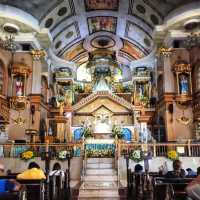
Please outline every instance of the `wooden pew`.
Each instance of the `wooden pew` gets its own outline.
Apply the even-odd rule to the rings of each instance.
[[[0,196],[0,200],[23,200],[24,194],[25,196],[25,190],[23,186],[20,190],[21,191],[15,192],[9,192],[1,193]],[[10,180],[11,179],[16,179],[16,175],[10,175],[8,176],[0,176],[0,179]]]
[[[167,195],[169,199],[176,200],[183,200],[187,198],[187,195],[185,189],[189,183],[194,179],[190,178],[172,178],[156,177],[153,182],[154,188],[154,199],[157,200],[163,199],[167,197]]]

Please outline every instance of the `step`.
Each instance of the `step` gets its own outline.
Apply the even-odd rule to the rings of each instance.
[[[93,197],[91,198],[118,198],[119,196],[118,191],[117,189],[113,190],[112,189],[102,190],[89,190],[91,189],[87,190],[89,189],[82,190],[82,188],[79,192],[79,198],[84,198],[82,197],[86,198],[89,197],[89,198]]]
[[[114,168],[114,164],[110,163],[89,163],[86,165],[86,169],[113,169]]]
[[[116,170],[112,169],[86,169],[86,175],[116,175],[117,174]]]
[[[95,190],[100,189],[100,190],[104,189],[118,189],[118,185],[116,181],[103,182],[99,182],[95,181],[97,182],[91,181],[87,181],[89,182],[85,182],[81,185],[80,189],[97,189]]]
[[[87,160],[87,164],[94,163],[106,163],[107,164],[108,163],[113,164],[114,163],[114,159],[112,158],[88,158]]]
[[[87,175],[84,177],[84,181],[88,182],[89,181],[94,181],[98,182],[109,181],[107,182],[112,181],[117,181],[117,176],[115,175]]]

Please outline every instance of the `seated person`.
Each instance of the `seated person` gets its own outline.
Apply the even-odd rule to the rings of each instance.
[[[197,170],[197,176],[200,175],[200,167],[198,167]]]
[[[61,175],[63,178],[65,175],[65,174],[63,170],[61,170],[61,165],[57,162],[56,162],[53,167],[53,169],[50,173],[49,175],[52,176],[54,175],[57,176]]]
[[[199,200],[200,198],[200,175],[199,175],[190,183],[189,183],[186,189],[187,195],[193,200]]]
[[[186,170],[188,174],[187,175],[186,177],[190,178],[198,176],[197,175],[197,173],[190,168],[187,168]]]
[[[174,160],[173,163],[173,171],[168,171],[165,175],[166,178],[184,178],[185,176],[185,172],[183,168],[182,170],[182,164],[180,160]]]
[[[0,193],[11,192],[15,192],[20,190],[21,186],[16,180],[10,179],[9,180],[5,179],[0,179]],[[0,176],[6,176],[4,165],[0,164]]]
[[[35,168],[40,169],[40,166],[35,162],[31,162],[30,164],[29,162],[28,169],[30,169]]]
[[[140,174],[143,172],[143,166],[139,164],[136,164],[134,170],[135,173]]]
[[[33,162],[31,162],[28,167],[28,169],[23,172],[22,173],[17,175],[17,179],[22,180],[39,180],[46,179],[46,177],[42,169],[40,169],[39,165],[37,163]]]

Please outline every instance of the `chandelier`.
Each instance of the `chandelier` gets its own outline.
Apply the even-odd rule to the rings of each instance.
[[[15,41],[15,35],[18,33],[19,29],[16,25],[8,23],[4,24],[3,28],[5,35],[5,37],[0,37],[0,48],[5,50],[8,51],[15,52],[17,49],[17,43]]]
[[[193,47],[200,47],[200,32],[196,33],[191,33],[187,38],[185,42],[185,47],[189,49],[191,49]]]

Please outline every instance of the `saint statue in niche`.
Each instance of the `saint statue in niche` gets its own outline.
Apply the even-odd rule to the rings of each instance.
[[[183,74],[182,73],[179,77],[179,82],[180,94],[188,94],[189,90],[189,86],[188,79],[187,75]]]
[[[16,83],[16,96],[22,96],[23,94],[23,82],[21,78],[17,78]]]

